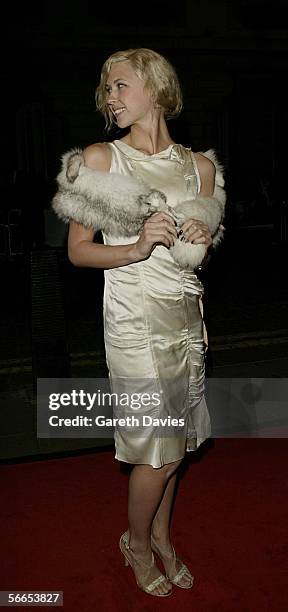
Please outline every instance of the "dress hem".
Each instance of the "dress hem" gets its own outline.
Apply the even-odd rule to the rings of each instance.
[[[171,463],[173,463],[182,459],[185,457],[186,452],[196,452],[199,448],[203,442],[210,438],[212,436],[205,436],[207,437],[196,439],[195,437],[196,443],[196,444],[195,448],[190,447],[188,448],[186,447],[184,454],[182,454],[177,458],[167,462],[168,463],[163,463],[159,465],[154,465],[151,463],[143,461],[139,462],[135,461],[129,461],[128,459],[120,458],[122,457],[117,456],[117,452],[115,453],[114,458],[119,461],[125,463],[127,463],[131,465],[151,465],[154,469],[158,469],[164,466],[164,465],[168,465]]]

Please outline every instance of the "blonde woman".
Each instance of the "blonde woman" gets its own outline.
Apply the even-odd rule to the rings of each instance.
[[[69,258],[74,265],[105,269],[104,315],[105,345],[110,378],[147,381],[147,390],[152,380],[166,390],[168,380],[182,380],[170,403],[174,414],[184,417],[183,435],[158,435],[155,427],[147,428],[142,438],[130,435],[128,429],[115,428],[116,459],[135,465],[129,480],[128,527],[119,540],[126,565],[133,569],[138,586],[153,596],[171,595],[173,585],[187,590],[193,586],[193,577],[185,564],[178,558],[170,538],[171,513],[178,468],[186,452],[196,450],[211,434],[210,420],[204,397],[204,362],[205,348],[201,301],[203,287],[194,270],[181,269],[170,254],[171,246],[180,238],[192,245],[204,245],[206,251],[222,229],[212,238],[207,222],[193,217],[193,207],[190,218],[179,229],[169,212],[156,212],[147,219],[140,234],[124,238],[103,234],[104,245],[92,242],[96,231],[74,220],[71,215],[68,245]],[[196,153],[173,141],[165,121],[180,114],[182,106],[182,97],[177,75],[169,61],[154,50],[139,48],[113,53],[104,64],[96,94],[97,107],[104,115],[108,129],[114,123],[125,131],[123,137],[112,142],[103,142],[90,145],[83,152],[86,167],[104,173],[115,173],[136,178],[163,192],[169,204],[177,209],[177,202],[201,196],[210,200],[215,191],[215,164],[207,154]],[[161,572],[153,552],[162,563],[165,571]]]

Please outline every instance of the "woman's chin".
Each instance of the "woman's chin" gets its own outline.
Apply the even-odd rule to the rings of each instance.
[[[126,119],[121,117],[120,116],[118,120],[117,118],[117,126],[120,128],[125,128],[131,125],[127,118]]]

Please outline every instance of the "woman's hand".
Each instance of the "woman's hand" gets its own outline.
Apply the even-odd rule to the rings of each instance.
[[[177,232],[175,222],[169,214],[165,212],[160,212],[152,214],[144,223],[144,226],[138,240],[135,244],[136,260],[142,260],[148,258],[157,244],[161,244],[169,248],[174,245],[174,241],[177,237]]]
[[[205,244],[208,248],[212,243],[212,238],[208,226],[200,220],[190,219],[181,226],[180,232],[178,232],[178,235],[181,240],[195,244]]]

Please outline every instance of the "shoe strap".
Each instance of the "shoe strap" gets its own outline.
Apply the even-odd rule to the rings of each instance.
[[[128,536],[127,531],[122,537],[124,544],[125,547],[129,553],[135,561],[137,563],[141,566],[141,565],[145,566],[149,571],[154,564],[155,560],[154,555],[152,550],[152,561],[150,565],[146,564],[145,562],[138,559],[137,558],[134,552],[130,547],[128,543]],[[142,586],[146,589],[144,590],[149,592],[153,592],[158,585],[165,581],[166,583],[167,579],[163,574],[159,576],[146,587],[145,585],[145,588],[142,580]],[[145,576],[144,579],[145,581]]]
[[[182,577],[185,575],[191,579],[193,581],[193,577],[190,572],[186,565],[176,556],[176,553],[174,548],[172,544],[171,546],[172,546],[173,555],[172,557],[164,553],[158,546],[155,542],[155,541],[152,537],[152,543],[156,552],[158,551],[162,557],[162,558],[171,560],[169,561],[173,561],[176,563],[177,561],[181,563],[181,568],[173,578],[167,575],[168,580],[169,579],[174,582],[172,583],[179,583]]]
[[[181,578],[185,575],[191,579],[192,581],[193,579],[193,578],[190,572],[187,567],[183,562],[182,565],[182,566],[177,574],[172,578],[169,579],[174,581],[172,582],[175,584],[180,582]]]
[[[152,553],[152,560],[150,564],[148,564],[138,558],[137,557],[134,551],[129,546],[127,537],[123,537],[123,539],[124,545],[126,549],[132,557],[133,559],[138,565],[143,566],[149,570],[150,569],[153,567],[155,560],[153,552]],[[124,536],[126,535],[125,533]]]
[[[155,588],[160,584],[165,581],[166,582],[167,580],[165,576],[163,575],[161,575],[157,578],[150,584],[146,587],[145,586],[145,590],[149,591],[150,592],[154,591]]]

